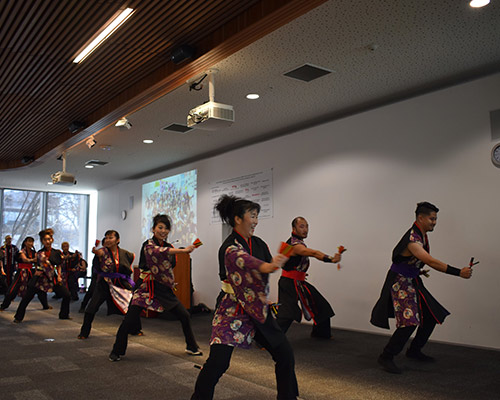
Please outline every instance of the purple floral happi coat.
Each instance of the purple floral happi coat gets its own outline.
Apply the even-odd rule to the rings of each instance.
[[[48,259],[42,262],[42,258],[45,254],[45,251],[42,250],[37,253],[37,270],[41,270],[44,272],[39,277],[35,285],[36,288],[41,290],[45,292],[52,292],[54,287],[55,275],[55,269]]]
[[[29,280],[33,277],[32,271],[33,263],[25,263],[20,260],[19,264],[19,273],[20,285],[16,296],[23,298],[27,291],[27,287]],[[28,254],[28,249],[24,248],[20,251],[29,259],[33,259],[32,249]],[[20,267],[24,265],[24,268]]]
[[[396,328],[420,325],[420,319],[418,295],[414,283],[414,279],[398,274],[396,281],[393,284],[391,288],[391,295],[393,303],[395,316]],[[424,247],[424,239],[415,230],[411,230],[409,241],[413,243],[418,243]],[[419,259],[413,256],[408,262],[408,266],[418,268],[421,263]]]
[[[154,293],[150,289],[150,284],[153,280],[161,284],[173,289],[175,285],[173,269],[170,260],[169,247],[158,246],[151,238],[145,246],[144,251],[146,258],[146,262],[149,267],[148,277],[135,291],[132,298],[131,305],[135,305],[143,308],[147,308],[154,311],[162,312],[164,309],[158,300],[154,297]]]
[[[244,348],[249,348],[255,333],[254,320],[262,323],[267,319],[268,305],[265,287],[259,269],[263,262],[247,253],[241,245],[238,243],[227,248],[225,256],[225,264],[229,283],[235,294],[226,293],[215,313],[212,323],[212,332],[210,344],[222,344]]]

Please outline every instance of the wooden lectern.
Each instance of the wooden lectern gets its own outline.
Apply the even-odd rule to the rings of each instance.
[[[174,269],[175,282],[177,283],[174,293],[185,308],[189,310],[191,307],[191,300],[192,296],[191,289],[191,259],[189,254],[186,253],[176,254],[176,265]],[[134,281],[137,281],[140,273],[137,264],[134,267]],[[157,313],[156,313],[147,309],[143,316],[150,317],[155,317]]]

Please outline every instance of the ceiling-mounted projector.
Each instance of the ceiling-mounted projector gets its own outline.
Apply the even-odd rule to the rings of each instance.
[[[59,171],[51,175],[52,183],[55,184],[73,186],[71,185],[76,185],[77,182],[74,175],[64,171]]]
[[[63,162],[63,170],[55,173],[51,175],[52,182],[53,184],[66,185],[70,186],[71,185],[76,185],[77,182],[74,175],[70,173],[66,172],[66,151],[63,151],[61,158]]]
[[[190,110],[187,117],[187,127],[205,130],[216,130],[230,126],[234,121],[234,113],[233,106],[214,102],[213,100]]]

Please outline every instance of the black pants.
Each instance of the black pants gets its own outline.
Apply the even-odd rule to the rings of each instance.
[[[90,333],[93,320],[97,312],[102,304],[107,301],[112,301],[111,295],[108,283],[103,279],[98,279],[92,296],[90,302],[85,311],[84,319],[79,336],[88,337]]]
[[[71,297],[72,300],[77,301],[79,300],[78,291],[79,291],[78,284],[78,278],[75,271],[74,273],[73,271],[68,273],[67,280],[67,287],[70,293]]]
[[[0,307],[2,309],[7,309],[10,305],[17,295],[22,282],[21,279],[21,271],[17,271],[13,281],[8,289],[5,294],[4,300]],[[43,309],[48,309],[49,307],[46,292],[40,291],[37,294],[39,300],[42,305]]]
[[[263,345],[270,354],[275,362],[275,370],[277,385],[277,400],[295,400],[298,395],[298,387],[294,369],[294,358],[293,351],[289,343],[286,339],[280,344],[273,348],[262,335],[257,332],[256,337],[259,343]],[[210,345],[210,354],[201,371],[197,379],[195,386],[195,391],[190,400],[212,400],[213,398],[215,387],[220,378],[229,367],[231,357],[234,347],[220,344]]]
[[[331,338],[331,331],[330,318],[326,319],[315,324],[313,324],[311,335],[312,337],[316,337],[328,339]],[[293,319],[279,318],[279,316],[276,320],[278,324],[285,334],[289,328],[294,321]]]
[[[417,332],[410,346],[411,351],[420,351],[427,342],[435,327],[436,322],[427,306],[423,302],[422,307],[422,319],[421,324],[418,328]],[[402,351],[410,337],[417,327],[418,326],[405,327],[397,328],[384,349],[382,355],[383,357],[391,359]]]
[[[35,275],[28,283],[27,291],[25,295],[21,301],[14,317],[17,321],[23,321],[27,307],[36,294],[43,297],[43,293],[45,293],[45,301],[46,299],[46,293],[41,290],[36,288],[35,285],[39,277]],[[53,291],[62,298],[61,306],[59,314],[59,319],[65,319],[69,318],[70,293],[69,293],[68,289],[63,286],[58,284],[53,286]]]
[[[125,355],[128,341],[128,334],[133,333],[140,321],[140,314],[143,308],[135,305],[130,306],[124,319],[118,330],[112,352],[119,355]],[[190,320],[190,315],[181,303],[179,305],[169,311],[172,313],[180,320],[185,338],[187,348],[193,350],[197,350],[198,346],[193,333]]]
[[[84,310],[91,299],[94,292],[97,281],[97,274],[93,274],[91,280],[91,282],[83,299],[81,305],[80,309]]]
[[[107,301],[112,302],[112,299],[108,283],[103,279],[98,279],[92,294],[90,302],[85,310],[84,319],[79,336],[88,337],[90,333],[92,325],[93,320],[97,312],[102,304]],[[141,324],[140,319],[136,324],[135,329],[131,329],[131,333],[138,333],[142,328]]]

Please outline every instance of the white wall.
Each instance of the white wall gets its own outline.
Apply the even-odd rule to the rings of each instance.
[[[312,260],[309,279],[331,303],[337,314],[331,322],[334,327],[384,333],[390,332],[370,326],[369,319],[371,309],[378,297],[390,260],[392,249],[413,221],[416,202],[424,200],[434,202],[441,210],[436,231],[430,234],[431,252],[435,257],[458,267],[464,267],[472,256],[481,261],[470,281],[432,271],[425,284],[434,295],[452,314],[441,327],[436,328],[433,340],[495,348],[500,348],[500,290],[500,248],[498,241],[500,182],[500,171],[490,161],[491,141],[489,111],[500,108],[500,74],[492,76],[328,123],[158,174],[139,181],[127,182],[99,192],[98,231],[100,235],[107,229],[116,229],[122,234],[122,246],[138,253],[140,246],[140,207],[141,185],[154,179],[168,176],[194,168],[198,168],[198,235],[205,244],[193,254],[193,282],[200,300],[212,307],[219,288],[217,269],[217,250],[222,240],[221,225],[210,225],[210,186],[214,181],[273,168],[274,190],[274,218],[260,221],[256,234],[264,239],[273,250],[290,235],[290,220],[299,214],[307,218],[310,225],[309,246],[332,254],[340,243],[347,247],[340,271],[333,265]],[[128,208],[130,196],[134,196],[135,204],[125,221],[120,220],[120,211]],[[277,273],[272,280],[271,300],[277,299]]]

